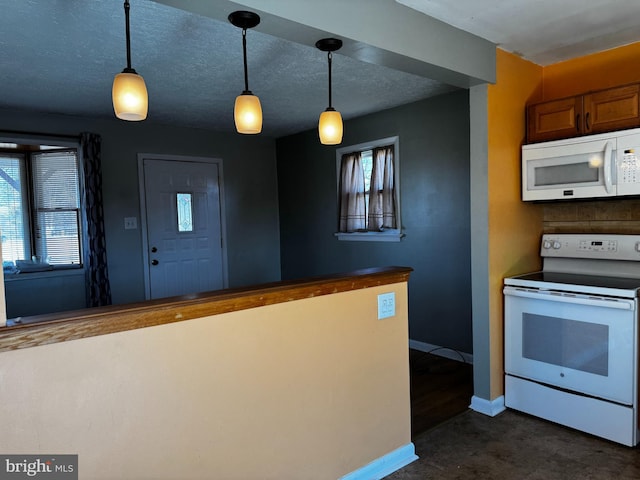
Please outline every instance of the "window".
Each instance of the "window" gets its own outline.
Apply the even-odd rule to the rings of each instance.
[[[177,213],[178,232],[193,232],[192,200],[192,193],[176,193]]]
[[[38,271],[56,268],[77,267],[81,265],[81,246],[79,168],[77,149],[60,147],[28,146],[0,144],[0,230],[2,237],[2,253],[4,272],[19,271],[23,272]]]
[[[338,203],[339,207],[338,230],[336,237],[341,240],[378,241],[399,241],[402,237],[400,217],[399,172],[399,145],[398,136],[342,148],[336,151],[338,186]]]

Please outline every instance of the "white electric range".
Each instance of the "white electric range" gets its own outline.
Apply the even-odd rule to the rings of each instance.
[[[639,442],[638,403],[638,340],[640,276],[640,235],[558,234],[543,236],[541,244],[542,271],[504,279],[505,320],[505,406],[630,446],[635,446]]]

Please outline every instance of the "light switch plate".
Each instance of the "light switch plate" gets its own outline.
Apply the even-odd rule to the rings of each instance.
[[[124,220],[124,228],[125,230],[132,229],[137,229],[137,218],[135,217],[125,217]]]
[[[389,292],[391,293],[379,294],[377,298],[378,300],[378,319],[382,319],[391,317],[395,316],[395,292]]]

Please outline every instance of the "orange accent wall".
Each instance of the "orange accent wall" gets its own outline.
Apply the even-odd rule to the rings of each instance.
[[[544,211],[542,205],[521,202],[520,148],[525,138],[525,104],[569,96],[640,81],[640,42],[629,45],[542,67],[499,49],[496,54],[496,84],[488,86],[488,116],[489,248],[489,288],[491,400],[504,394],[503,300],[502,287],[504,277],[540,268],[539,243],[543,229]]]
[[[538,269],[540,265],[538,250],[542,227],[543,207],[537,204],[523,203],[521,199],[521,146],[525,137],[525,104],[539,99],[543,71],[541,67],[514,55],[498,49],[496,61],[496,84],[488,86],[488,127],[489,249],[489,302],[491,367],[491,399],[497,398],[504,393],[503,336],[503,303],[502,286],[504,277]]]
[[[0,451],[8,454],[66,452],[78,454],[83,479],[299,479],[337,479],[411,443],[407,283],[403,282],[285,302],[183,321],[0,353],[0,426]],[[378,321],[377,295],[395,292],[396,316]]]
[[[629,45],[557,63],[543,68],[543,101],[575,95],[594,90],[603,89],[640,81],[640,42]]]

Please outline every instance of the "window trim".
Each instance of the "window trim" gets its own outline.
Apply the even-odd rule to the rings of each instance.
[[[0,276],[0,327],[5,327],[7,323],[6,303],[5,292],[5,283],[4,274]],[[0,263],[2,263],[2,249],[0,246]]]
[[[396,225],[399,227],[395,229],[389,229],[379,232],[370,231],[366,232],[337,232],[333,235],[340,241],[363,241],[386,242],[399,242],[405,235],[402,231],[400,195],[400,161],[399,136],[394,136],[365,142],[336,149],[336,196],[338,208],[340,204],[340,191],[341,159],[344,154],[356,151],[372,150],[377,147],[394,144],[394,167],[395,177],[394,181],[395,189],[396,215]]]

